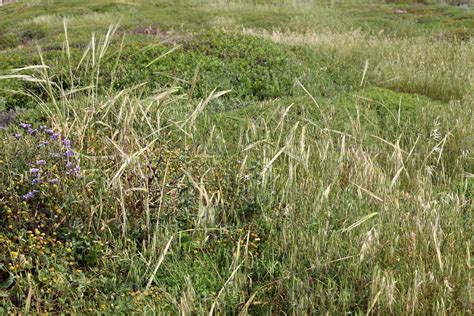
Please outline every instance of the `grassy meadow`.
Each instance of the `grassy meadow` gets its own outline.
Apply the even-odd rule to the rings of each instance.
[[[184,315],[353,314],[470,315],[473,309],[472,264],[474,172],[474,8],[466,1],[338,1],[257,0],[253,1],[51,0],[26,0],[0,7],[0,314],[179,314]]]

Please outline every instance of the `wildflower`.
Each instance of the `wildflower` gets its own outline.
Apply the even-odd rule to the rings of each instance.
[[[58,133],[52,133],[50,139],[54,141],[54,140],[58,139],[59,135]]]
[[[74,155],[73,151],[70,149],[68,149],[65,153],[64,155],[67,157],[73,157]]]
[[[72,175],[78,177],[80,177],[81,176],[80,171],[80,166],[76,166],[76,167],[68,171],[67,172],[68,175]]]
[[[41,130],[45,130],[46,128],[46,126],[44,125],[42,125],[38,128]]]
[[[38,132],[38,130],[36,129],[28,128],[27,133],[28,131],[28,134],[32,135],[36,135]]]
[[[23,123],[21,123],[18,125],[24,129],[31,129],[31,124]]]
[[[21,138],[22,135],[17,133],[13,135],[15,136],[14,137],[17,139]]]
[[[26,200],[33,198],[33,197],[38,193],[40,192],[38,190],[35,190],[31,191],[22,196],[23,199]]]
[[[34,178],[32,181],[33,186],[34,185],[42,182],[42,181],[40,177],[36,177],[38,178]]]
[[[68,161],[66,164],[66,168],[72,168],[74,166],[73,162]]]
[[[34,167],[30,169],[30,173],[38,173],[40,170],[38,168],[34,168]]]
[[[66,139],[65,138],[62,142],[64,146],[67,146],[65,147],[69,148],[71,147],[71,143],[70,140]]]
[[[35,163],[38,165],[45,165],[46,163],[46,161],[44,160],[39,160]]]
[[[47,141],[44,141],[40,142],[37,146],[38,148],[43,147],[49,144],[49,142]]]
[[[55,184],[59,182],[59,179],[55,178],[54,179],[50,179],[48,182],[51,184]]]
[[[53,135],[54,133],[55,132],[51,129],[45,129],[44,131],[46,134]]]

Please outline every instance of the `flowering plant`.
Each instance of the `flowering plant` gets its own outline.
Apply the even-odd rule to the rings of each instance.
[[[20,186],[15,186],[17,192],[27,191],[20,195],[23,200],[30,200],[41,194],[51,191],[51,187],[58,185],[64,176],[79,178],[81,177],[80,160],[76,158],[70,139],[61,139],[59,134],[43,125],[38,128],[33,128],[29,123],[19,123],[21,130],[12,135],[17,140],[14,151],[18,158],[10,164],[10,173],[16,178],[18,178]],[[26,146],[29,150],[22,150]],[[28,172],[24,172],[27,168]]]
[[[74,261],[70,234],[77,215],[73,212],[80,200],[78,193],[82,185],[82,176],[79,157],[70,140],[63,137],[58,133],[44,125],[35,127],[27,123],[21,123],[16,127],[9,127],[0,131],[0,146],[2,150],[0,154],[0,258],[11,273],[18,273],[31,269],[42,258],[60,255],[66,260]]]

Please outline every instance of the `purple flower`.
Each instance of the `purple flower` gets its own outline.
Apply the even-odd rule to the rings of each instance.
[[[58,139],[59,135],[58,133],[52,133],[50,139],[54,141],[54,140]]]
[[[69,161],[66,163],[66,168],[72,168],[74,165],[74,163]]]
[[[72,157],[74,156],[74,152],[70,149],[68,149],[65,153],[64,155],[67,157]]]
[[[36,165],[45,165],[46,163],[46,161],[44,160],[38,160],[36,163]]]
[[[17,139],[21,138],[22,135],[17,133],[13,135],[15,136],[14,137]]]
[[[70,140],[66,139],[65,138],[62,142],[64,146],[67,146],[65,147],[69,148],[71,147],[71,143]]]
[[[68,175],[72,175],[78,177],[80,177],[81,176],[80,171],[80,166],[76,166],[76,167],[68,171],[67,172]]]
[[[59,179],[55,178],[54,179],[50,179],[48,182],[51,184],[55,184],[59,182]]]
[[[42,125],[38,128],[41,130],[45,130],[46,128],[46,126],[44,125]]]
[[[43,147],[49,144],[49,142],[47,141],[43,141],[39,143],[37,147],[40,148],[38,147]]]
[[[26,200],[33,198],[33,197],[38,193],[40,192],[38,190],[35,190],[31,191],[22,196],[23,199]]]
[[[21,123],[18,125],[24,129],[31,129],[31,124],[23,123]]]
[[[37,168],[31,168],[30,171],[30,173],[38,173],[40,170]]]
[[[34,185],[42,182],[41,178],[37,177],[36,179],[35,177],[32,181],[33,186]]]
[[[28,128],[27,132],[29,132],[27,133],[31,135],[35,135],[39,132],[37,131],[39,130],[35,129]]]

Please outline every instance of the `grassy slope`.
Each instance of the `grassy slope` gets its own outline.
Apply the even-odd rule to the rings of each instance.
[[[59,1],[12,5],[0,8],[0,46],[8,51],[0,52],[1,70],[38,63],[33,43],[38,40],[50,69],[26,72],[60,85],[39,87],[14,81],[1,81],[5,88],[27,89],[39,98],[35,99],[4,92],[3,107],[28,105],[32,109],[20,118],[36,124],[44,122],[72,141],[84,174],[78,179],[63,175],[65,158],[46,163],[47,171],[61,178],[58,186],[41,185],[39,197],[21,203],[21,195],[31,190],[30,163],[65,149],[60,145],[32,150],[39,139],[25,134],[18,142],[11,134],[22,130],[13,126],[2,134],[1,177],[0,279],[2,311],[93,311],[206,313],[212,310],[224,313],[318,313],[367,312],[380,313],[465,313],[470,309],[469,282],[473,158],[472,50],[473,12],[443,6],[401,5],[368,6],[364,5],[310,6],[254,5],[246,4],[214,5],[163,2]],[[100,63],[100,43],[95,53],[89,50],[78,66],[92,31],[100,33],[119,19],[121,27]],[[168,44],[148,46],[168,36],[183,47],[147,67],[151,61],[173,47]],[[64,36],[61,15],[67,15],[72,59],[61,51]],[[157,36],[131,34],[145,25],[161,29]],[[199,102],[214,90],[234,89],[222,97]],[[84,87],[84,92],[64,93],[74,88]],[[145,86],[129,90],[121,90],[145,82]],[[409,12],[395,15],[395,7]],[[127,33],[122,49],[119,38]]]
[[[378,32],[382,29],[389,34],[400,36],[407,36],[443,33],[449,34],[459,32],[467,36],[472,35],[473,21],[473,13],[469,10],[462,10],[444,6],[400,5],[375,6],[371,5],[347,5],[339,4],[334,10],[327,6],[298,6],[233,4],[225,5],[214,4],[208,5],[198,2],[182,2],[174,3],[163,1],[147,1],[129,2],[97,1],[93,3],[86,1],[62,2],[64,1],[43,2],[39,1],[2,7],[2,19],[0,23],[3,36],[14,37],[11,44],[18,44],[32,36],[42,38],[45,42],[56,39],[57,35],[62,35],[62,17],[66,16],[70,21],[70,31],[76,40],[80,34],[88,38],[91,31],[106,27],[118,21],[126,28],[133,28],[139,25],[156,25],[165,30],[173,29],[179,31],[190,32],[213,26],[231,28],[249,27],[256,28],[301,30],[308,31],[328,28],[339,31],[360,28],[369,32]],[[407,14],[394,14],[395,8],[407,10]]]

